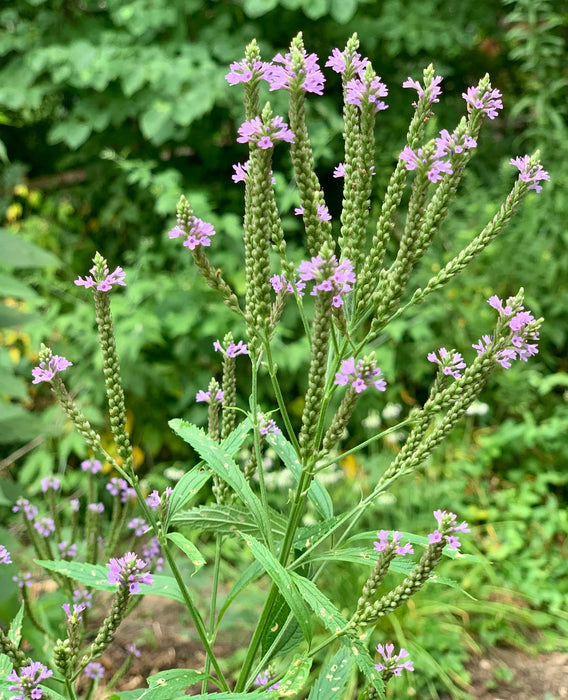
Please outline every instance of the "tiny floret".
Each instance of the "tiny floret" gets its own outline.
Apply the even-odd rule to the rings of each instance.
[[[388,642],[386,645],[378,644],[377,649],[378,653],[382,656],[383,662],[376,664],[375,669],[381,672],[387,672],[391,673],[395,676],[400,676],[403,669],[410,671],[414,671],[413,662],[409,660],[403,662],[401,661],[409,656],[407,651],[403,648],[401,648],[398,654],[393,658],[394,644]]]
[[[491,119],[496,119],[499,110],[503,109],[502,96],[500,91],[496,89],[488,90],[482,93],[478,87],[472,86],[467,89],[467,92],[461,94],[468,106],[468,112],[474,108],[482,111]]]
[[[360,360],[355,363],[355,358],[353,357],[346,360],[342,361],[340,371],[335,374],[335,384],[342,386],[350,385],[358,394],[368,387],[373,386],[380,391],[386,391],[386,380],[377,378],[382,374],[380,368],[369,363],[364,360]]]
[[[368,58],[362,58],[358,52],[354,51],[350,54],[346,51],[340,51],[339,48],[334,48],[325,65],[325,67],[331,67],[336,73],[343,74],[346,69],[348,60],[353,70],[358,74],[358,75],[362,80],[365,69],[369,62]]]
[[[261,78],[269,65],[259,60],[255,60],[251,62],[245,59],[240,62],[234,62],[230,64],[230,72],[224,76],[229,85],[233,86],[240,83],[246,83],[252,80]]]
[[[233,358],[237,356],[242,354],[247,355],[249,354],[248,347],[242,340],[237,343],[230,343],[225,349],[221,344],[221,340],[217,340],[213,342],[213,346],[216,352],[220,352],[224,354],[228,357]]]
[[[44,680],[52,676],[53,672],[39,662],[31,662],[31,664],[20,669],[19,675],[14,669],[7,677],[7,680],[14,684],[9,686],[9,690],[18,692],[20,694],[12,696],[10,700],[40,700],[43,696],[43,691],[38,685]]]
[[[529,155],[525,155],[510,160],[510,164],[518,168],[520,172],[519,176],[522,181],[530,183],[527,189],[532,189],[539,193],[540,193],[543,187],[537,183],[542,180],[549,181],[550,177],[548,173],[542,167],[539,163],[531,164]]]
[[[414,80],[410,77],[402,84],[402,88],[411,88],[417,90],[418,98],[422,99],[426,94],[426,98],[430,104],[439,102],[439,97],[442,92],[440,85],[443,78],[440,76],[435,76],[427,87],[423,87],[418,81]]]
[[[193,251],[197,246],[209,247],[211,243],[210,238],[216,234],[215,230],[212,224],[204,221],[192,215],[189,219],[189,226],[187,231],[182,223],[178,221],[178,225],[169,231],[168,235],[170,239],[185,237],[183,245]]]
[[[93,661],[87,664],[84,671],[85,675],[92,680],[97,681],[102,679],[104,675],[104,668],[100,662]]]
[[[214,401],[221,404],[224,399],[224,395],[223,392],[220,388],[219,390],[217,390],[215,398],[212,400],[210,391],[199,390],[196,395],[196,402],[204,402],[210,404]]]
[[[0,545],[0,564],[8,564],[12,563],[12,561],[10,553],[6,548],[4,545]]]
[[[108,268],[105,276],[97,282],[94,278],[97,268],[95,265],[88,271],[92,274],[83,278],[79,276],[73,283],[77,286],[82,286],[86,288],[96,287],[97,291],[106,292],[110,291],[114,285],[126,286],[125,279],[125,271],[120,267],[116,267],[112,273],[108,272]]]
[[[388,96],[388,89],[378,76],[369,81],[355,79],[348,81],[346,88],[346,103],[355,105],[362,109],[364,104],[369,103],[373,105],[375,113],[387,109],[388,105],[379,98]]]
[[[374,541],[374,550],[377,551],[382,552],[389,547],[398,555],[403,556],[406,554],[412,554],[414,551],[410,542],[402,546],[399,543],[400,538],[402,537],[402,533],[395,531],[390,532],[383,530],[377,532],[378,541]],[[391,540],[389,543],[389,537],[390,536]]]
[[[316,282],[310,295],[316,295],[320,292],[333,292],[332,305],[337,308],[343,305],[342,295],[351,291],[356,280],[352,262],[346,258],[339,264],[334,254],[329,260],[325,260],[319,255],[311,258],[311,261],[302,261],[298,268],[300,279],[305,282],[312,280]]]
[[[265,150],[273,147],[275,141],[279,141],[294,142],[294,133],[288,128],[288,124],[284,122],[282,117],[276,116],[266,124],[263,123],[259,115],[253,119],[245,122],[239,127],[237,142],[242,143],[252,143]]]
[[[294,89],[315,94],[322,95],[325,81],[325,78],[318,64],[318,56],[314,53],[308,54],[302,49],[303,65],[302,69],[297,75],[292,67],[293,57],[291,53],[288,53],[283,56],[279,53],[274,56],[273,62],[280,65],[268,64],[263,75],[264,79],[269,83],[271,92],[278,89]]]
[[[466,365],[461,354],[454,351],[449,351],[443,347],[436,352],[432,352],[428,354],[427,358],[430,362],[437,363],[440,367],[443,374],[454,377],[456,379],[460,378],[461,374],[460,370],[464,369]]]

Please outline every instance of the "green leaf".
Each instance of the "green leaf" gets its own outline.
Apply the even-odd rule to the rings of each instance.
[[[290,575],[302,598],[311,608],[316,615],[330,632],[336,634],[346,627],[347,622],[340,612],[335,606],[317,587],[312,581],[292,571]]]
[[[280,592],[288,604],[304,635],[305,639],[309,642],[311,639],[311,632],[309,611],[305,603],[301,594],[294,583],[291,572],[287,571],[267,548],[251,535],[241,535],[250,548],[255,558],[262,566],[277,586]]]
[[[0,142],[0,159],[4,164],[8,164],[9,160],[5,144],[1,139]]]
[[[331,0],[331,5],[330,12],[334,20],[340,24],[345,24],[350,20],[351,20],[357,9],[358,4],[358,0]]]
[[[11,234],[5,229],[0,229],[0,249],[2,253],[0,260],[0,264],[12,268],[28,268],[51,267],[59,267],[61,263],[56,256],[34,244],[17,236]]]
[[[290,470],[297,484],[301,474],[301,466],[294,449],[290,442],[286,440],[282,434],[270,433],[266,436],[267,441],[273,448],[284,463],[286,467]],[[319,481],[317,475],[313,480],[308,491],[308,498],[324,519],[330,519],[333,515],[333,506],[331,498],[329,494]]]
[[[177,694],[187,697],[184,691],[186,688],[209,678],[208,674],[188,669],[170,669],[151,676],[147,679],[149,688],[143,692],[139,697],[145,700],[168,700]]]
[[[108,583],[108,567],[98,565],[75,562],[36,560],[37,564],[47,569],[81,582],[98,590],[113,592],[117,590],[117,585]],[[171,576],[159,575],[154,575],[152,586],[142,585],[140,591],[133,595],[140,595],[153,594],[172,599],[182,603],[185,601],[175,579]]]
[[[35,290],[29,285],[23,282],[12,275],[4,272],[0,272],[0,296],[7,298],[8,297],[26,300],[35,300],[39,298],[39,296]]]
[[[341,642],[347,652],[353,659],[366,679],[375,689],[378,693],[381,700],[385,699],[385,687],[379,673],[375,668],[375,663],[363,641],[352,637],[342,637]]]
[[[206,562],[206,560],[193,543],[182,534],[178,532],[171,533],[168,533],[167,538],[173,542],[190,560],[194,566],[194,575]]]
[[[22,635],[22,624],[24,609],[24,604],[22,604],[18,612],[12,620],[7,633],[8,638],[18,647],[19,647]],[[10,673],[12,668],[12,664],[8,656],[4,654],[0,654],[0,676],[4,676]]]
[[[278,0],[244,0],[244,4],[243,9],[246,15],[251,18],[256,18],[261,16],[273,9],[278,5]]]
[[[263,659],[271,648],[275,640],[281,632],[283,627],[288,619],[290,614],[290,608],[281,594],[279,593],[272,609],[270,624],[265,631],[261,640],[261,654]],[[283,655],[288,651],[295,650],[301,642],[303,637],[297,622],[292,616],[289,623],[267,661],[277,655]]]
[[[189,501],[195,496],[211,476],[210,472],[203,468],[196,467],[190,471],[185,473],[175,486],[173,491],[170,496],[168,504],[167,523],[171,522],[174,515]]]
[[[254,561],[249,565],[234,584],[229,593],[219,612],[218,623],[225,613],[235,598],[251,583],[262,575],[264,570],[258,561]]]
[[[337,651],[322,668],[312,688],[307,700],[327,700],[330,698],[339,698],[343,697],[343,692],[354,664],[354,659],[345,647],[340,647]]]
[[[74,150],[85,143],[89,137],[92,131],[92,127],[90,123],[78,121],[73,119],[69,119],[65,121],[57,122],[50,130],[48,134],[48,141],[50,144],[63,143],[67,145],[70,149]]]
[[[255,495],[241,471],[230,455],[223,447],[214,441],[195,425],[179,419],[174,419],[168,423],[174,431],[194,448],[208,465],[220,478],[228,483],[242,500],[263,533],[268,531],[269,524],[268,519],[257,496]]]
[[[241,506],[227,505],[221,505],[216,503],[196,507],[188,511],[179,514],[173,518],[172,523],[178,526],[186,526],[219,533],[232,534],[239,532],[249,532],[257,536],[263,536],[256,523],[251,521],[249,511]],[[283,537],[285,533],[287,520],[274,509],[270,509],[270,517],[273,534],[277,537]]]
[[[302,689],[305,685],[308,678],[313,659],[312,657],[300,656],[296,655],[290,665],[290,668],[280,682],[278,689],[278,696],[283,697],[296,696]]]

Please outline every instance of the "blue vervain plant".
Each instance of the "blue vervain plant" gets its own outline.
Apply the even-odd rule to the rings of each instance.
[[[214,378],[195,398],[209,405],[207,430],[177,418],[169,426],[196,451],[201,461],[185,473],[173,489],[145,494],[134,468],[110,306],[110,292],[127,282],[120,266],[111,273],[106,260],[97,252],[91,274],[74,282],[93,293],[114,448],[104,444],[64,385],[62,375],[72,364],[43,345],[33,383],[46,382],[93,455],[81,465],[87,477],[86,493],[66,506],[59,480],[49,476],[42,484],[47,506],[46,516],[25,498],[15,505],[39,561],[66,596],[63,637],[52,639],[51,658],[44,663],[29,659],[20,642],[23,614],[49,637],[52,631],[27,593],[29,571],[19,579],[24,604],[15,620],[0,636],[2,688],[15,693],[12,698],[65,698],[90,697],[104,670],[98,660],[112,642],[119,625],[146,592],[167,595],[187,607],[206,653],[205,667],[149,678],[145,699],[184,697],[186,687],[201,683],[200,696],[338,697],[358,668],[360,698],[383,698],[390,677],[415,670],[407,652],[384,638],[377,646],[378,660],[367,649],[372,630],[381,635],[381,621],[427,584],[443,556],[457,552],[469,527],[448,510],[435,510],[435,529],[426,537],[380,529],[372,547],[373,532],[351,538],[359,520],[392,483],[419,468],[475,401],[492,371],[536,354],[540,320],[523,307],[523,289],[505,301],[493,295],[488,301],[498,314],[495,327],[472,346],[477,352],[468,365],[456,349],[434,348],[427,359],[438,367],[427,400],[393,427],[342,453],[341,439],[363,391],[384,392],[389,378],[381,375],[378,338],[396,317],[457,276],[504,228],[530,190],[541,191],[540,180],[549,180],[536,155],[512,159],[520,174],[494,218],[421,289],[409,289],[412,274],[444,220],[478,140],[484,118],[495,119],[503,104],[487,75],[463,94],[468,109],[455,128],[425,142],[425,128],[442,91],[432,65],[425,68],[422,83],[409,77],[403,86],[418,93],[406,141],[386,190],[373,235],[368,237],[375,156],[375,119],[387,106],[388,90],[367,59],[360,56],[355,35],[343,51],[335,48],[325,65],[342,75],[345,154],[333,175],[344,180],[341,220],[334,226],[314,164],[305,116],[306,93],[322,95],[325,79],[315,55],[306,53],[300,33],[285,54],[263,63],[256,41],[250,43],[241,62],[231,64],[227,82],[244,87],[245,118],[236,141],[248,145],[248,161],[236,165],[233,180],[245,184],[244,240],[246,295],[241,300],[205,254],[216,233],[212,225],[198,218],[182,195],[170,239],[181,239],[205,280],[241,321],[246,343],[227,332],[213,344],[222,357],[222,380]],[[405,425],[409,430],[405,443],[369,494],[341,513],[334,513],[333,500],[321,477],[343,455],[354,453]],[[307,386],[299,425],[295,425],[279,383],[273,349],[285,307],[294,303],[308,339]],[[226,608],[241,590],[264,575],[270,580],[252,637],[246,641],[241,669],[235,680],[213,649]],[[291,261],[273,187],[272,156],[280,141],[289,147],[305,234],[306,260]],[[178,530],[185,525],[216,533],[209,611],[200,611],[178,559],[180,549],[198,569],[206,563],[197,546]],[[323,570],[354,560],[372,567],[353,610],[347,610],[318,587]],[[254,556],[225,602],[220,602],[222,553],[229,537]],[[271,447],[290,476],[292,487],[283,513],[269,504],[265,455]],[[289,93],[288,123],[260,101],[260,82]],[[97,632],[87,633],[86,621],[95,591],[112,591],[114,595]],[[251,390],[247,410],[237,406],[236,362],[251,362]],[[190,501],[211,479],[214,502],[190,508]],[[412,172],[405,224],[398,235],[395,222]],[[100,494],[105,487],[113,497],[112,515],[104,522]],[[272,385],[274,405],[259,405],[259,383]],[[388,570],[404,572],[400,583],[388,591],[384,583]],[[9,564],[13,553],[0,546],[0,563]],[[245,444],[251,449],[244,464],[237,457]],[[323,668],[311,673],[312,661],[324,657]],[[399,559],[415,554],[415,546],[421,554],[413,564]],[[119,476],[103,477],[102,461]],[[304,524],[309,503],[316,522]],[[289,640],[301,637],[293,650]]]

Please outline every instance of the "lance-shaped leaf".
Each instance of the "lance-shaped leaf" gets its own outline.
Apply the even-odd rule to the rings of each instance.
[[[286,570],[268,549],[251,535],[242,534],[243,539],[250,548],[255,558],[262,566],[275,583],[283,597],[286,601],[299,625],[305,638],[309,642],[311,639],[310,614],[301,594],[298,590],[294,582],[290,572]]]
[[[296,656],[290,665],[289,669],[278,685],[278,697],[293,697],[297,696],[304,686],[308,678],[313,659],[312,657]]]
[[[354,660],[368,683],[372,685],[378,693],[378,697],[382,700],[385,698],[385,689],[383,681],[375,667],[375,663],[368,650],[363,640],[351,637],[341,637],[341,643]]]
[[[194,566],[194,574],[207,562],[195,545],[182,534],[177,532],[167,534],[167,538],[173,542],[188,558]]]
[[[173,524],[201,529],[222,534],[234,534],[238,532],[249,532],[257,537],[263,537],[256,523],[251,520],[249,511],[241,506],[211,503],[180,513],[172,519]],[[286,519],[274,509],[270,509],[270,521],[275,539],[282,539],[286,530]]]
[[[347,626],[347,622],[340,612],[335,606],[317,587],[312,581],[291,570],[290,574],[303,599],[323,623],[328,630],[334,634],[338,633]]]
[[[227,451],[203,432],[200,428],[190,423],[176,419],[169,422],[170,427],[181,437],[193,447],[212,470],[224,481],[228,483],[237,494],[247,508],[257,524],[261,532],[267,533],[269,528],[268,516],[264,511],[259,499],[254,493],[238,466]]]
[[[312,688],[307,700],[328,700],[331,698],[339,698],[343,697],[343,692],[354,664],[355,662],[353,656],[349,653],[345,647],[340,647],[337,651],[322,668]]]

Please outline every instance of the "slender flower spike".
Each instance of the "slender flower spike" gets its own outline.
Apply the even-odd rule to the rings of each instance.
[[[281,116],[276,116],[267,124],[263,123],[259,115],[253,119],[245,122],[239,127],[237,142],[242,143],[254,143],[260,148],[265,150],[273,147],[275,141],[279,141],[294,142],[294,134],[288,127]]]
[[[531,183],[527,189],[532,189],[539,193],[540,193],[543,187],[537,183],[541,180],[550,181],[550,176],[542,167],[539,163],[535,164],[531,164],[529,155],[525,155],[510,160],[510,164],[518,168],[520,172],[520,178],[522,181]]]
[[[388,105],[378,98],[380,98],[388,96],[388,89],[378,76],[370,82],[358,79],[354,79],[348,82],[346,88],[346,102],[362,109],[364,103],[368,102],[374,105],[374,113],[387,109]]]
[[[403,669],[410,671],[414,671],[413,663],[410,659],[401,663],[402,659],[408,658],[408,652],[403,648],[401,648],[397,656],[393,657],[394,645],[389,643],[385,645],[379,644],[376,649],[383,658],[383,662],[375,665],[376,670],[383,672],[390,677],[391,675],[400,676]]]
[[[359,360],[356,365],[353,357],[343,361],[342,360],[340,372],[335,373],[335,384],[342,386],[348,385],[352,386],[356,393],[360,393],[369,386],[373,386],[380,391],[386,391],[386,380],[377,378],[382,373],[379,367],[370,366],[363,360]]]
[[[258,413],[259,427],[259,433],[263,435],[272,434],[281,434],[281,431],[277,425],[274,420],[271,419],[262,413]]]
[[[430,104],[439,102],[439,96],[441,95],[442,91],[439,86],[443,79],[441,76],[434,76],[430,85],[426,88],[422,87],[418,81],[414,80],[410,76],[402,85],[403,88],[412,88],[416,90],[418,94],[418,98],[421,99],[426,93],[428,101]]]
[[[8,564],[12,563],[12,561],[10,553],[6,548],[4,545],[0,545],[0,564]]]
[[[53,671],[47,669],[44,665],[39,662],[33,662],[25,667],[21,668],[19,674],[14,670],[7,676],[7,680],[14,684],[9,686],[9,690],[20,692],[20,694],[12,696],[11,700],[39,700],[43,697],[43,693],[42,689],[38,687],[41,682],[53,675]]]
[[[333,254],[329,260],[325,260],[319,255],[311,258],[311,261],[302,261],[297,269],[301,280],[305,282],[313,279],[316,283],[312,290],[311,295],[315,296],[318,292],[333,292],[333,306],[338,308],[344,305],[341,296],[351,291],[356,279],[353,270],[353,266],[350,260],[346,259],[338,263],[336,256]]]
[[[325,78],[318,64],[318,58],[315,53],[307,54],[303,48],[302,50],[304,69],[298,74],[292,69],[293,57],[292,53],[288,53],[283,56],[279,53],[273,58],[273,62],[279,63],[283,65],[268,64],[263,76],[270,86],[270,91],[281,89],[299,89],[305,92],[310,92],[322,96]]]
[[[474,108],[483,111],[490,119],[494,119],[498,114],[498,110],[503,109],[502,96],[501,92],[497,89],[488,90],[481,93],[478,87],[472,86],[468,88],[466,93],[462,93],[462,96],[465,100],[468,106],[468,112]]]
[[[427,358],[430,362],[437,363],[440,367],[443,374],[454,377],[456,379],[460,378],[461,374],[460,370],[465,368],[466,365],[461,354],[454,351],[450,352],[443,347],[437,352],[432,352],[428,354]]]
[[[399,545],[399,541],[402,536],[402,533],[395,531],[390,532],[383,530],[377,532],[378,541],[373,542],[375,551],[383,552],[389,544],[389,534],[390,536],[392,545],[395,545],[395,553],[401,556],[414,553],[411,543],[408,543],[402,546]]]
[[[63,371],[73,364],[64,357],[56,355],[54,355],[48,360],[40,361],[39,365],[31,370],[34,378],[32,383],[35,384],[46,381],[50,381],[54,378],[56,374]]]
[[[77,604],[75,602],[72,606],[69,604],[63,604],[62,608],[66,614],[67,622],[72,624],[76,624],[82,620],[82,613],[87,607],[85,602]]]
[[[464,521],[458,525],[456,523],[457,517],[454,513],[443,511],[439,509],[433,512],[438,524],[438,529],[428,535],[430,544],[441,542],[443,537],[446,537],[447,543],[450,548],[457,551],[461,545],[459,538],[455,535],[450,535],[449,533],[455,532],[470,533],[469,525]]]
[[[110,584],[118,584],[123,587],[128,586],[130,593],[135,595],[140,589],[140,584],[144,584],[150,586],[153,582],[153,575],[147,572],[143,573],[142,571],[148,563],[138,558],[134,552],[129,552],[119,559],[111,558],[108,564],[109,568],[107,579]]]
[[[121,267],[117,267],[111,274],[106,266],[103,275],[97,275],[97,268],[95,264],[89,271],[92,274],[83,278],[79,276],[73,283],[77,286],[82,286],[86,288],[96,287],[97,290],[103,292],[107,292],[111,290],[114,285],[126,286],[125,279],[125,273]]]

